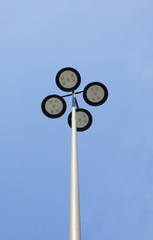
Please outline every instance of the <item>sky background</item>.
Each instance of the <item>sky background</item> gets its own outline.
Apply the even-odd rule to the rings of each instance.
[[[153,0],[148,0],[21,0],[0,0],[0,27],[1,31],[0,78],[0,108],[1,112],[0,125],[0,159],[0,240],[38,240],[69,239],[70,170],[71,144],[71,130],[66,120],[71,110],[71,98],[67,98],[67,111],[60,119],[49,119],[41,112],[41,102],[47,95],[54,94],[63,95],[64,93],[56,86],[55,79],[56,74],[62,67],[72,67],[78,70],[82,78],[81,84],[78,90],[82,90],[89,83],[93,81],[99,81],[107,86],[109,93],[108,99],[104,105],[96,107],[89,106],[85,103],[81,94],[77,97],[79,106],[90,111],[93,117],[92,126],[87,131],[78,133],[78,149],[80,196],[81,226],[82,240],[153,240],[153,234],[153,74]]]

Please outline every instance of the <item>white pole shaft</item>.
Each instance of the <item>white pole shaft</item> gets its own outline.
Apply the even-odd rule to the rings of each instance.
[[[71,152],[71,176],[70,195],[70,217],[69,236],[69,240],[81,240],[80,221],[80,216],[79,197],[79,186],[78,171],[78,167],[77,148],[77,143],[76,124],[76,118],[75,99],[75,94],[73,94],[72,97],[72,117],[71,121],[72,133]]]

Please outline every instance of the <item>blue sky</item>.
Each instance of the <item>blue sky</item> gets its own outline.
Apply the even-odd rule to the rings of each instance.
[[[93,123],[90,129],[85,132],[78,133],[78,146],[80,193],[81,225],[82,239],[95,240],[153,240],[153,114],[153,79],[153,0],[147,0],[92,0],[64,1],[34,0],[18,1],[1,0],[0,20],[1,36],[1,54],[0,58],[1,78],[1,91],[0,98],[1,118],[0,122],[1,132],[0,142],[1,147],[0,180],[1,195],[0,200],[0,240],[31,240],[68,239],[69,231],[70,162],[71,130],[67,123],[67,118],[71,110],[71,99],[67,98],[67,111],[60,119],[48,119],[41,111],[41,102],[49,94],[65,94],[56,86],[55,79],[56,74],[62,67],[74,67],[80,72],[82,79],[81,84],[78,90],[82,90],[89,82],[99,81],[107,86],[110,96],[104,105],[97,107],[91,107],[84,102],[81,93],[78,97],[79,106],[85,108],[90,111],[93,117]]]

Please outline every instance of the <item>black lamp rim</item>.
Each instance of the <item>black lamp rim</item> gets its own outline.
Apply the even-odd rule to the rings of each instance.
[[[71,67],[67,67],[63,68],[57,73],[56,78],[56,83],[59,88],[63,91],[67,92],[71,92],[77,89],[79,86],[81,82],[81,77],[78,71],[75,69]],[[63,87],[60,83],[59,80],[59,76],[65,71],[69,71],[69,70],[73,72],[77,75],[77,80],[78,80],[75,86],[71,88],[68,89]]]
[[[85,127],[81,128],[76,128],[78,132],[81,132],[87,130],[91,125],[93,121],[93,119],[91,113],[87,110],[83,108],[79,108],[75,110],[77,111],[76,112],[82,111],[86,113],[87,114],[89,118],[89,122],[88,123]],[[68,123],[71,128],[71,120],[72,112],[71,112],[68,117]]]
[[[42,111],[47,117],[52,118],[58,118],[60,117],[65,113],[66,109],[66,103],[64,99],[60,96],[55,94],[51,95],[48,95],[47,98],[46,96],[42,102],[41,107]],[[57,114],[51,114],[46,111],[45,105],[46,103],[50,98],[58,98],[63,104],[63,108],[61,112]]]
[[[91,82],[93,83],[89,83],[84,89],[83,93],[83,97],[86,102],[87,103],[92,106],[97,106],[101,105],[107,100],[108,96],[108,91],[105,85],[100,82]],[[97,85],[103,88],[104,92],[104,98],[100,101],[96,103],[92,102],[88,99],[86,94],[89,87],[93,86],[91,85]]]

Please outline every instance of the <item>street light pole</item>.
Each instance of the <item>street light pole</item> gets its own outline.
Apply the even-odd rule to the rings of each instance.
[[[75,94],[83,93],[83,97],[86,103],[92,106],[99,106],[103,104],[107,99],[108,95],[108,91],[104,84],[97,82],[93,82],[88,84],[84,89],[80,91],[74,92],[79,86],[81,82],[81,77],[78,71],[70,67],[61,69],[56,76],[56,83],[59,88],[63,91],[68,92],[72,92],[62,96],[54,94],[47,96],[42,102],[41,107],[43,112],[47,117],[52,118],[59,118],[65,113],[66,109],[66,103],[64,97],[72,96],[72,111],[68,117],[68,125],[72,128],[71,143],[71,172],[70,195],[70,211],[69,236],[69,240],[81,240],[80,218],[79,195],[79,188],[78,167],[77,144],[77,131],[81,132],[87,130],[91,126],[92,122],[92,117],[91,113],[87,110],[83,108],[79,108],[76,98]]]
[[[73,93],[72,96],[72,121],[71,119],[72,124],[72,128],[71,145],[71,175],[70,194],[70,216],[69,235],[69,240],[81,240],[80,221],[80,216],[79,197],[79,186],[78,169],[78,165],[77,146],[77,142],[76,123],[76,107],[75,109],[76,102],[75,97],[75,93]]]

